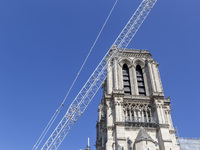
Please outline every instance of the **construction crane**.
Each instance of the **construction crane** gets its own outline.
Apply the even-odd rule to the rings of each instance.
[[[124,28],[103,58],[94,71],[80,91],[71,104],[68,109],[66,113],[57,126],[45,143],[42,147],[41,150],[57,150],[60,145],[69,132],[72,127],[81,115],[82,115],[102,84],[102,82],[106,79],[108,66],[112,66],[113,64],[111,63],[114,58],[119,58],[119,55],[123,53],[123,51],[128,45],[142,24],[157,1],[158,0],[143,0]],[[121,53],[118,53],[118,52],[120,48]],[[36,150],[37,148],[38,147],[33,148]]]

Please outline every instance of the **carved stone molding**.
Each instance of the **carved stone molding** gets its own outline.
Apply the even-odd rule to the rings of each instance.
[[[125,122],[115,122],[115,126],[125,126]]]
[[[121,55],[123,56],[130,57],[143,58],[151,58],[151,55],[150,54],[146,54],[136,53],[125,52]]]
[[[126,100],[127,99],[132,99],[141,101],[142,100],[148,100],[152,99],[148,96],[136,95],[124,95],[124,99]]]
[[[164,100],[164,93],[162,92],[153,92],[151,95],[152,98],[156,99],[160,99]]]
[[[140,110],[149,110],[150,111],[152,106],[151,105],[150,103],[140,102],[129,102],[131,101],[127,102],[127,101],[123,103],[123,108],[126,109],[131,108],[129,109],[133,109],[137,110],[135,109]]]
[[[133,67],[132,66],[132,60],[127,57],[123,57],[119,59],[118,64],[119,62],[120,67],[124,67],[123,66],[125,63],[128,67],[129,68]]]
[[[157,129],[158,124],[154,123],[150,123],[136,122],[126,122],[125,127],[127,129],[131,128],[129,129],[136,128],[145,127],[149,129],[153,128],[155,132]]]
[[[170,135],[171,134],[174,134],[178,131],[174,130],[169,130]]]
[[[158,124],[159,128],[169,128],[169,124],[159,124],[159,126]]]
[[[123,138],[118,137],[117,140],[124,141],[126,141],[126,138],[125,137]]]
[[[154,61],[153,59],[152,64],[156,65],[157,68],[159,66],[159,62],[158,64],[155,59]]]
[[[110,94],[104,94],[104,97],[107,99],[111,99],[112,95]]]
[[[172,143],[172,140],[163,140],[163,142],[168,142]]]
[[[136,68],[137,65],[141,65],[140,66],[143,70],[145,66],[145,61],[142,59],[136,58],[138,59],[134,59],[133,62],[133,66]]]
[[[136,131],[140,130],[141,127],[139,126],[125,126],[125,129],[131,131]],[[146,131],[151,132],[156,132],[157,131],[157,127],[144,127]]]

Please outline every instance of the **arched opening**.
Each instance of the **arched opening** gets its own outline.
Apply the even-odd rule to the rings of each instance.
[[[146,94],[144,82],[142,70],[139,64],[138,66],[137,64],[136,69],[136,74],[137,78],[138,88],[139,95],[147,96],[146,95]]]
[[[131,91],[130,80],[129,69],[127,65],[125,64],[124,64],[122,69],[123,71],[123,78],[124,92],[126,95],[131,95]]]

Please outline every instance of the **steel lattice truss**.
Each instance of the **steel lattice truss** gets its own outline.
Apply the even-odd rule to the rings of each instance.
[[[62,119],[48,139],[41,149],[44,150],[57,150],[60,145],[74,124],[83,113],[101,86],[107,75],[107,67],[113,59],[122,53],[118,53],[119,49],[125,49],[128,45],[147,16],[157,1],[158,0],[143,0],[133,15],[120,34],[111,47],[111,48],[115,47],[115,50],[111,52],[110,50],[108,51],[99,64],[80,91],[69,107],[66,113]]]

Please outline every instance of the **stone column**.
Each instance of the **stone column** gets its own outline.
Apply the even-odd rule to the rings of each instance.
[[[168,122],[170,125],[171,129],[174,129],[173,126],[171,115],[171,110],[169,110],[168,113],[169,122]]]
[[[132,114],[131,109],[129,110],[130,114],[130,121],[132,121]]]
[[[107,105],[106,109],[107,113],[106,111],[107,116],[106,114],[107,119],[106,117],[107,122],[107,126],[113,126],[113,115],[112,111],[113,107],[113,103],[109,98],[106,102],[106,107]]]
[[[127,109],[125,109],[125,121],[126,121],[128,116],[127,111]]]
[[[141,113],[138,109],[138,120],[140,123],[141,119]]]
[[[112,92],[113,87],[113,83],[112,76],[113,76],[112,71],[112,67],[111,62],[109,62],[107,68],[107,94],[111,94]]]
[[[161,123],[163,122],[161,113],[160,104],[156,104],[158,103],[154,104],[156,105],[156,110],[157,120],[159,124],[163,124]]]
[[[131,95],[135,95],[135,91],[134,82],[134,77],[133,79],[134,75],[133,73],[134,67],[132,66],[130,66],[129,71],[130,82],[131,90]]]
[[[120,116],[119,117],[119,121],[122,122],[123,120],[123,113],[122,102],[120,100],[119,105],[119,112]]]
[[[107,127],[107,139],[106,146],[106,150],[111,150],[113,147],[114,138],[113,137],[113,128],[111,127]]]
[[[152,63],[148,62],[148,69],[150,77],[150,81],[152,89],[152,92],[155,92],[156,90],[154,79],[153,73],[152,70],[151,64]]]
[[[154,77],[155,82],[154,80],[156,88],[156,92],[163,92],[163,87],[162,89],[161,81],[158,69],[158,63],[154,61],[152,64],[152,69]]]
[[[147,110],[145,111],[146,115],[146,121],[149,122],[149,118],[150,119],[148,115]]]
[[[115,57],[113,61],[114,65],[114,69],[113,67],[114,73],[113,71],[114,85],[114,89],[118,89],[118,73],[117,69],[118,71],[118,66],[116,58]]]
[[[119,111],[119,104],[117,100],[116,99],[115,97],[115,105],[114,103],[115,107],[115,121],[118,122],[119,120],[119,114],[120,116]]]
[[[123,88],[123,79],[122,75],[123,77],[122,68],[119,64],[117,64],[118,72],[118,88],[119,90],[123,90],[124,86]]]
[[[160,122],[158,123],[163,123],[164,121],[163,120],[163,116],[161,107],[163,106],[159,105],[159,109],[158,107],[159,111],[160,120],[159,118]]]
[[[122,115],[123,112],[122,111],[123,107],[122,109],[123,98],[121,97],[114,97],[115,110],[115,114],[116,122],[122,122],[123,118],[122,120],[123,114]]]
[[[147,75],[146,71],[147,71],[146,67],[142,69],[143,73],[144,82],[146,94],[146,96],[149,96],[149,89],[148,84]]]
[[[138,120],[137,119],[136,110],[134,110],[134,121]]]
[[[136,69],[134,66],[132,70],[133,76],[133,84],[134,90],[133,91],[133,95],[139,95],[138,89],[137,78],[136,73]]]
[[[142,109],[141,114],[141,121],[144,122],[144,114]]]
[[[162,123],[166,124],[167,122],[165,118],[166,118],[164,112],[163,106],[161,104],[161,109],[160,107],[162,119]]]

